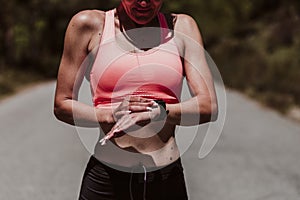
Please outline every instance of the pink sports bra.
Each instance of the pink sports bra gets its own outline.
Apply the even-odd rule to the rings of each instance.
[[[116,41],[115,33],[114,10],[106,11],[105,23],[103,33],[94,64],[90,72],[90,83],[94,106],[117,106],[127,95],[136,95],[151,99],[161,99],[168,103],[175,103],[179,102],[181,93],[183,76],[183,69],[181,59],[177,47],[173,38],[162,44],[149,50],[137,53],[133,53],[122,49]],[[159,17],[160,24],[162,28],[161,34],[163,34],[167,27],[167,22],[160,19],[163,17]]]

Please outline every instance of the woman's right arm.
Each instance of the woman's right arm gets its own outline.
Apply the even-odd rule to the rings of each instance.
[[[58,72],[57,81],[54,104],[54,113],[57,119],[72,125],[87,127],[99,127],[99,123],[114,123],[114,120],[111,109],[98,109],[78,101],[78,92],[84,76],[86,68],[82,63],[87,56],[99,43],[103,27],[105,17],[104,12],[98,11],[82,11],[72,18],[68,26],[65,37],[64,48],[62,57]]]

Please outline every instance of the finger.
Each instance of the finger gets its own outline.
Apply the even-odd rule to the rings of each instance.
[[[145,112],[150,111],[150,112],[154,109],[152,107],[146,106],[140,106],[134,105],[136,106],[132,105],[134,106],[129,106],[129,110],[132,112]]]
[[[118,107],[122,108],[127,106],[129,104],[130,100],[131,97],[129,96],[125,96],[122,101]]]
[[[116,109],[114,109],[113,113],[114,117],[118,118],[117,119],[119,118],[124,114],[129,111],[128,104],[129,106],[129,102],[127,101],[126,103],[126,100],[123,100]],[[123,113],[123,111],[127,111],[125,112]],[[120,112],[122,113],[119,113]]]
[[[113,138],[112,137],[116,134],[114,133],[121,132],[120,127],[121,124],[123,124],[123,121],[127,119],[123,116],[120,120],[117,121],[117,122],[112,128],[108,134],[107,132],[107,139]]]
[[[114,138],[114,136],[117,131],[116,130],[114,131],[109,132],[106,136],[105,134],[105,137],[104,137],[98,142],[101,143],[101,145],[105,145],[107,141],[111,139],[113,136]]]
[[[130,124],[134,123],[129,115],[124,115],[121,119],[117,121],[117,122],[112,128],[109,133],[107,133],[105,137],[104,137],[98,142],[102,144],[100,145],[105,145],[107,141],[111,139],[111,138],[115,136],[115,134],[124,130],[128,128],[129,126],[130,128]]]
[[[105,135],[99,142],[102,146],[106,144],[107,140],[109,139],[108,135]]]
[[[129,101],[130,102],[150,102],[154,100],[146,98],[139,96],[130,96]]]
[[[119,105],[117,109],[120,110],[126,110],[127,106],[128,108],[129,102],[130,101],[124,100],[123,100],[120,105]]]
[[[106,144],[108,140],[112,138],[114,135],[114,133],[115,132],[111,131],[103,137],[99,142],[102,146]]]
[[[118,111],[114,113],[115,118],[119,119],[125,115],[127,115],[131,113],[133,111],[127,110],[121,110],[123,111]]]
[[[136,119],[137,122],[143,121],[147,121],[152,119],[151,118],[152,112],[142,112],[140,113],[136,113],[136,117],[137,121]]]
[[[145,102],[130,102],[128,106],[146,106],[151,107],[155,105],[155,102],[153,101],[149,101]]]
[[[128,120],[128,115],[125,115],[121,117],[111,129],[110,131],[111,133],[114,132],[118,132],[122,131],[121,126],[122,128],[122,123],[123,125],[124,121]]]
[[[122,117],[122,121],[121,119],[119,124],[118,124],[116,129],[119,131],[124,131],[133,126],[136,125],[136,122],[138,118],[134,117],[132,117],[132,113],[131,115],[129,115]]]
[[[129,102],[140,102],[141,98],[140,96],[130,96]]]

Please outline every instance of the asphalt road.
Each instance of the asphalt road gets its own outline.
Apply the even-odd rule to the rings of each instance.
[[[234,91],[227,91],[228,109],[224,128],[220,139],[211,153],[203,159],[198,159],[198,153],[204,136],[200,131],[191,145],[182,157],[190,199],[196,200],[300,200],[300,124],[289,120]],[[81,178],[85,165],[90,155],[89,151],[94,142],[85,138],[85,146],[81,141],[85,132],[60,122],[55,119],[52,111],[54,86],[52,82],[28,89],[0,103],[0,200],[73,200],[77,198]],[[97,134],[91,132],[92,138],[97,138]],[[206,125],[199,128],[205,130]]]

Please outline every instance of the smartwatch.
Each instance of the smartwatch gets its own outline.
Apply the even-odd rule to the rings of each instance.
[[[160,109],[160,115],[153,120],[157,120],[156,121],[164,120],[167,116],[169,112],[170,111],[166,110],[166,105],[165,101],[161,100],[154,100],[158,105]]]

